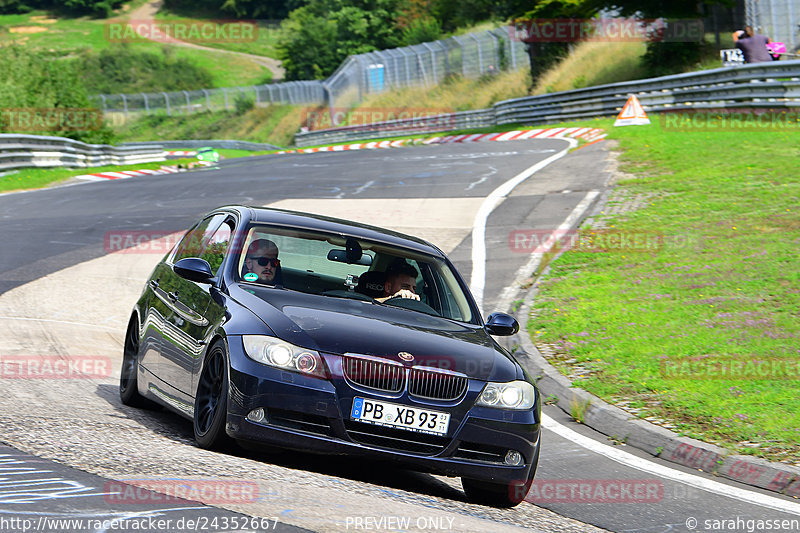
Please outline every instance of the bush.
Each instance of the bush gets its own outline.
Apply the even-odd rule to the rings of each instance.
[[[659,42],[649,42],[643,60],[648,76],[659,76],[680,73],[696,66],[704,55],[707,44],[694,42]]]
[[[84,81],[90,93],[99,94],[153,92],[203,89],[212,86],[213,80],[210,72],[186,59],[175,57],[172,49],[165,47],[160,54],[135,50],[124,45],[104,50],[98,53],[86,50],[77,60]]]
[[[72,61],[51,57],[44,53],[30,51],[20,46],[14,45],[0,48],[0,62],[4,69],[4,75],[0,80],[0,109],[15,110],[29,110],[34,109],[46,112],[56,109],[78,109],[88,111],[96,108],[90,100],[80,72]],[[48,131],[39,130],[31,131],[10,121],[0,120],[0,132],[16,132],[67,137],[88,142],[108,143],[114,139],[110,129],[104,124],[99,130],[79,131],[72,130],[69,125],[57,125]]]
[[[40,9],[60,11],[73,15],[91,15],[103,18],[107,18],[113,14],[113,9],[120,6],[125,0],[0,0],[0,14],[26,13],[36,9]]]
[[[235,111],[237,115],[242,115],[246,113],[255,107],[255,103],[254,99],[250,97],[243,93],[239,93],[234,100]]]
[[[409,46],[431,41],[438,40],[442,34],[442,30],[441,26],[437,20],[430,16],[426,16],[412,20],[407,27],[403,30],[402,39],[404,45]]]

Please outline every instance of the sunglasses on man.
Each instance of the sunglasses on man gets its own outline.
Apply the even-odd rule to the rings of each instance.
[[[276,258],[258,257],[259,258],[247,257],[246,260],[256,261],[258,265],[263,267],[269,265],[276,267],[280,265],[280,260]]]

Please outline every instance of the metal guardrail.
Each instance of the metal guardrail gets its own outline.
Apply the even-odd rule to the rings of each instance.
[[[497,123],[494,109],[483,109],[481,110],[460,112],[449,114],[443,114],[411,119],[380,122],[371,124],[352,126],[322,130],[296,134],[295,143],[299,146],[362,139],[379,138],[391,135],[422,134],[434,131],[442,131],[491,127]]]
[[[400,135],[407,133],[428,133],[509,124],[537,125],[564,121],[617,115],[631,94],[636,94],[646,111],[661,111],[685,109],[748,108],[763,108],[800,107],[800,60],[746,65],[626,82],[507,100],[495,104],[492,108],[468,113],[483,117],[483,123],[477,126],[467,126],[457,120],[457,114],[436,116],[437,121],[426,126],[417,124],[418,118],[298,133],[294,139],[298,146]],[[440,126],[453,123],[453,128]]]
[[[121,147],[162,147],[165,149],[188,148],[200,148],[208,146],[218,149],[225,149],[240,150],[257,151],[276,150],[282,148],[271,144],[232,140],[218,140],[186,140],[164,141],[142,142],[126,142],[119,145]]]
[[[165,161],[165,155],[162,145],[146,147],[120,147],[108,145],[93,145],[67,138],[16,134],[0,134],[0,171],[24,168],[66,167],[83,168],[110,165],[126,165],[150,162]]]

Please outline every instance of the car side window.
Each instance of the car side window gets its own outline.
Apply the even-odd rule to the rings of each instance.
[[[227,215],[219,214],[204,219],[185,235],[178,246],[172,259],[173,263],[188,257],[199,257],[208,261],[215,276],[221,264],[232,233],[232,226],[226,221]]]
[[[200,257],[206,260],[209,264],[215,277],[222,263],[231,238],[233,228],[233,224],[231,220],[226,220],[209,239]]]

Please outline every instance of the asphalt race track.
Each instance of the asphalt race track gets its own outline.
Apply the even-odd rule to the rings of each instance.
[[[344,458],[285,453],[267,455],[243,451],[228,455],[201,450],[193,444],[190,425],[175,414],[134,410],[120,404],[117,391],[122,338],[128,315],[150,269],[166,252],[156,247],[135,253],[115,248],[115,236],[135,234],[158,237],[185,229],[206,211],[223,204],[268,205],[331,215],[388,227],[426,238],[446,251],[468,281],[475,269],[472,224],[485,198],[500,185],[569,146],[563,139],[534,140],[260,157],[222,162],[218,168],[177,174],[81,184],[0,196],[2,223],[0,266],[0,357],[34,357],[85,356],[109,362],[109,373],[84,379],[16,379],[0,373],[0,442],[12,447],[0,447],[0,531],[23,531],[3,519],[51,517],[138,519],[153,517],[217,522],[214,531],[242,530],[385,531],[423,530],[454,531],[596,531],[600,528],[625,532],[748,531],[748,520],[799,519],[794,500],[675,466],[631,449],[625,450],[658,466],[696,475],[687,483],[615,461],[546,429],[537,480],[541,498],[508,511],[467,504],[458,481]],[[603,207],[611,179],[604,142],[578,149],[531,175],[494,209],[486,220],[484,314],[508,305],[508,291],[531,251],[514,245],[513,232],[555,230],[567,220],[577,222]],[[188,491],[162,502],[157,494],[142,489],[132,501],[120,500],[115,479],[162,491],[179,486],[205,487],[216,484],[217,492],[196,502]],[[553,407],[543,409],[556,422],[605,446],[607,438],[575,423]],[[766,505],[719,494],[721,485],[768,495]],[[604,490],[605,497],[582,498],[568,491],[581,482]],[[738,520],[737,527],[716,528],[713,520]],[[250,516],[265,517],[265,523],[236,523]],[[75,526],[73,531],[96,531],[113,529]],[[193,529],[172,522],[174,531]],[[165,530],[148,524],[142,530]]]

